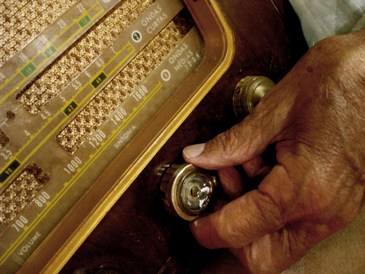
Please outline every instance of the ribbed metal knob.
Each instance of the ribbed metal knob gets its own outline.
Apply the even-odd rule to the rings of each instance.
[[[217,177],[212,172],[198,168],[190,164],[186,164],[178,165],[174,164],[166,169],[162,176],[161,189],[165,194],[164,201],[166,209],[171,213],[180,217],[187,221],[191,221],[208,212],[214,205],[216,201],[217,183]]]
[[[248,114],[251,113],[254,108],[259,102],[275,85],[273,81],[268,78],[264,76],[247,76],[239,81],[235,88],[233,98],[233,104],[234,110],[236,117],[241,119]]]

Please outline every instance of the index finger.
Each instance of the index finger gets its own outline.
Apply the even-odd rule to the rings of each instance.
[[[259,156],[266,148],[270,144],[280,138],[290,118],[288,114],[295,100],[287,95],[283,101],[282,93],[287,90],[280,87],[280,83],[271,92],[263,98],[250,115],[248,115],[245,119],[228,130],[218,135],[206,143],[193,145],[185,147],[183,151],[184,159],[188,162],[203,168],[210,169],[219,169],[231,166],[242,164]]]

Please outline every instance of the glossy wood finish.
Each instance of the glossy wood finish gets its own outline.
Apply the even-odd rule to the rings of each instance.
[[[154,158],[98,226],[63,269],[63,273],[198,273],[220,253],[202,249],[195,242],[190,234],[187,223],[176,218],[167,215],[162,205],[162,194],[159,188],[160,179],[155,171],[158,166],[175,162],[181,162],[181,151],[184,146],[194,143],[206,141],[237,122],[233,114],[232,103],[232,92],[237,82],[246,75],[265,75],[276,81],[281,79],[305,50],[304,41],[301,35],[299,23],[287,3],[283,1],[276,1],[274,6],[271,0],[246,1],[240,0],[226,0],[219,2],[235,34],[235,58],[229,70],[190,116]]]

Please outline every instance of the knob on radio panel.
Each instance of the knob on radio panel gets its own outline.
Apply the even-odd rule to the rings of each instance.
[[[171,213],[180,217],[187,221],[191,221],[208,212],[214,206],[216,199],[218,186],[217,182],[217,178],[215,174],[206,170],[201,169],[190,164],[186,164],[178,165],[174,164],[166,169],[162,176],[161,189],[165,194],[164,201],[166,209]]]
[[[268,78],[264,76],[247,76],[239,81],[235,88],[234,92],[233,101],[233,105],[235,114],[238,118],[242,118],[246,115],[252,112],[254,108],[259,102],[275,85],[273,81]]]

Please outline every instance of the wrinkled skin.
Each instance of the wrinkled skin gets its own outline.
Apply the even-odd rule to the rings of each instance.
[[[183,154],[186,161],[203,168],[218,170],[224,190],[233,199],[215,212],[192,223],[191,229],[198,242],[209,248],[229,248],[251,273],[280,273],[300,258],[313,246],[328,236],[351,223],[364,203],[365,169],[365,30],[357,33],[328,38],[310,49],[307,53],[287,75],[255,108],[253,112],[237,125],[204,144],[193,145],[185,148]],[[241,164],[249,177],[264,173],[265,177],[256,189],[242,195],[245,183],[235,168]],[[264,166],[261,155],[270,143],[276,146],[276,164],[272,167]]]

